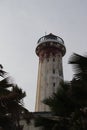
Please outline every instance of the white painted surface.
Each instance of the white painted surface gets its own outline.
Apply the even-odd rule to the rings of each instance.
[[[39,59],[38,75],[37,86],[36,102],[35,112],[36,111],[50,111],[49,107],[46,105],[42,103],[42,101],[50,96],[55,92],[56,92],[59,86],[59,84],[61,81],[62,79],[63,81],[63,76],[62,61],[62,52],[59,51],[54,57],[50,51],[50,55],[47,59],[46,55],[44,55],[43,60],[41,60]]]

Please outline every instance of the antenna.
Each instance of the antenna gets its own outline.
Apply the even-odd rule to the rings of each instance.
[[[45,32],[45,37],[47,34],[47,32]]]

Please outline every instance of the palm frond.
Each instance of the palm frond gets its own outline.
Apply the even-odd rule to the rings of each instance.
[[[7,74],[8,73],[2,70],[0,70],[0,76],[4,78]]]
[[[20,100],[26,96],[26,93],[22,91],[21,87],[20,89],[17,85],[12,88],[12,92],[16,93],[18,96],[17,95],[18,100]]]
[[[0,87],[7,88],[15,86],[14,85],[14,84],[10,82],[10,77],[11,76],[7,77],[0,81]]]
[[[5,119],[6,115],[9,115],[10,113],[12,123],[14,123],[11,125],[15,124],[15,126],[18,130],[19,129],[19,125],[21,128],[20,124],[19,123],[21,117],[25,115],[23,114],[27,113],[28,116],[29,112],[27,112],[29,111],[25,112],[25,108],[23,106],[23,99],[26,95],[26,93],[20,88],[15,84],[14,85],[12,78],[6,74],[8,73],[2,70],[3,68],[1,64],[0,67],[0,76],[3,78],[1,78],[2,80],[0,82],[0,118],[3,117],[5,117],[2,119]],[[25,118],[28,123],[30,120],[30,118],[26,117]]]
[[[76,79],[86,78],[87,81],[87,56],[82,56],[75,53],[70,57],[69,62],[70,65],[71,63],[74,70],[74,75]]]

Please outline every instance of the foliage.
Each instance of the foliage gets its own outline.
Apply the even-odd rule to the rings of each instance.
[[[69,87],[70,83],[66,82],[68,83],[64,82],[66,83],[61,83],[60,87],[57,92],[58,93],[55,93],[50,97],[49,98],[44,100],[43,102],[48,105],[50,106],[51,110],[52,111],[57,115],[64,116],[68,116],[74,108],[73,103],[70,98],[70,95],[68,94],[69,92]]]
[[[3,68],[1,64],[0,67],[0,75],[3,79],[0,82],[0,127],[3,127],[4,130],[17,130],[17,129],[21,130],[23,128],[20,125],[20,118],[22,118],[25,114],[25,113],[29,114],[28,110],[26,110],[23,106],[23,99],[26,95],[25,92],[23,92],[21,88],[19,88],[16,84],[12,83],[11,79],[10,78],[7,73],[8,72],[3,71]]]
[[[49,106],[51,110],[54,114],[53,117],[55,121],[54,126],[53,128],[52,126],[52,130],[58,130],[56,129],[63,130],[86,130],[87,128],[87,58],[86,56],[82,56],[77,54],[73,54],[70,58],[69,63],[72,64],[74,71],[74,75],[72,81],[66,82],[61,83],[59,88],[57,92],[55,93],[50,97],[44,100],[43,103],[44,103]],[[57,119],[55,119],[55,116],[60,117]]]
[[[44,129],[46,130],[50,129],[49,130],[54,126],[55,122],[55,121],[47,119],[49,118],[42,117],[38,117],[36,118],[35,119],[35,127],[36,127],[40,126],[38,127],[44,126]]]

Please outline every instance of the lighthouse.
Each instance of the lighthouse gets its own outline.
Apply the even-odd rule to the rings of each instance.
[[[38,72],[37,85],[36,100],[35,111],[38,112],[45,112],[50,111],[49,107],[43,103],[43,100],[47,98],[57,91],[58,88],[61,81],[63,81],[63,72],[62,57],[65,55],[66,51],[66,50],[63,39],[58,36],[56,36],[51,33],[42,37],[38,40],[36,49],[36,53],[39,58]]]

